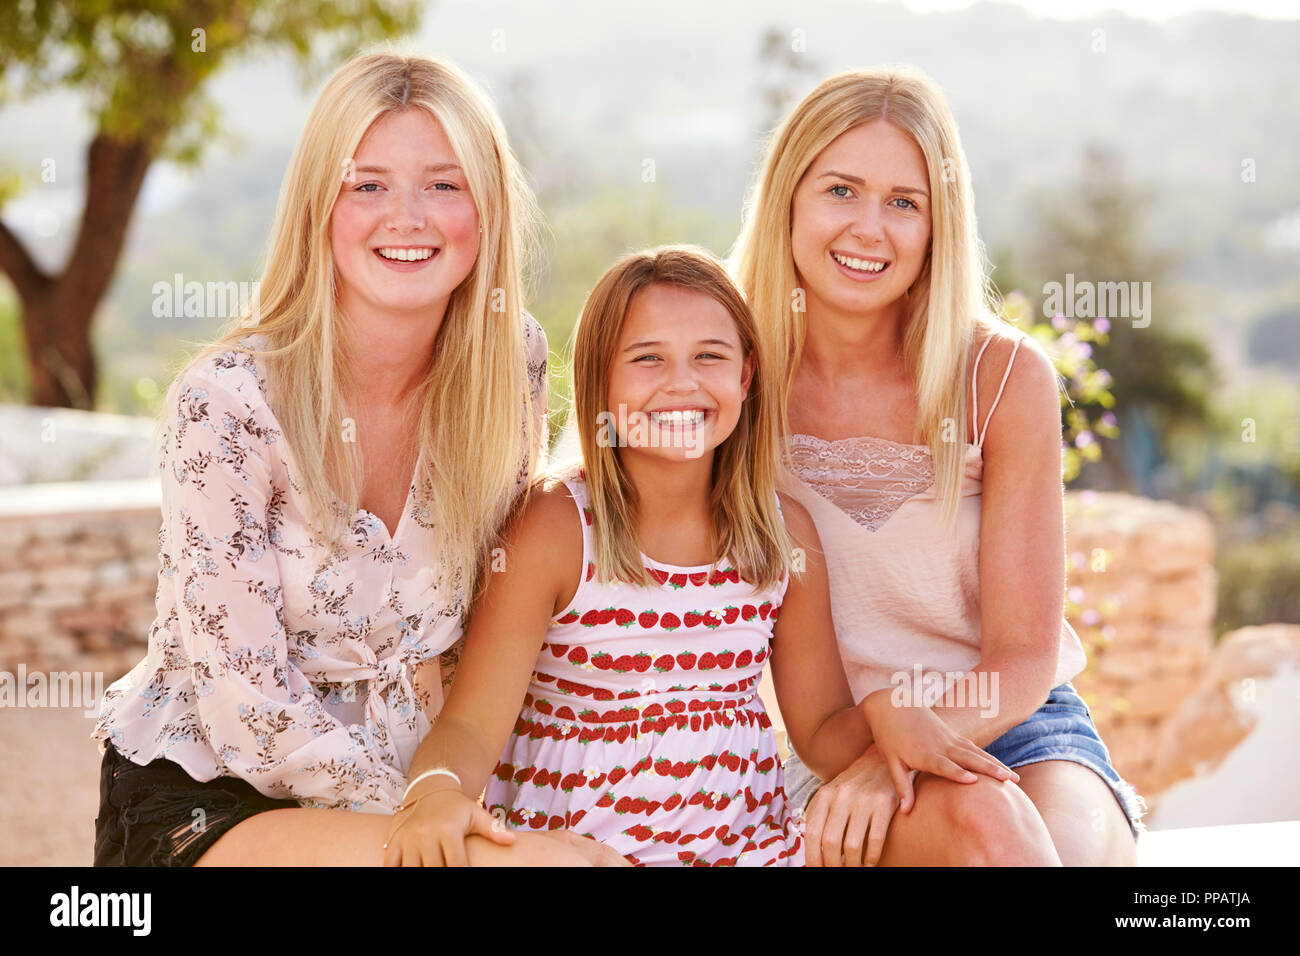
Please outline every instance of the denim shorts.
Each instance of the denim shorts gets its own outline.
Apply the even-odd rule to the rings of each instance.
[[[1135,838],[1146,829],[1141,819],[1146,807],[1133,787],[1122,779],[1111,763],[1109,754],[1092,721],[1088,707],[1069,682],[1052,689],[1045,703],[1026,720],[987,745],[984,749],[1011,769],[1048,760],[1065,760],[1080,764],[1096,772],[1109,786],[1125,814]],[[788,798],[796,807],[805,808],[823,781],[811,773],[792,753],[785,763],[785,787]]]

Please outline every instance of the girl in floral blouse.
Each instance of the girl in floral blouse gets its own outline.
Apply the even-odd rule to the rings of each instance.
[[[145,658],[107,692],[93,737],[104,742],[95,864],[379,863],[388,821],[404,795],[410,758],[441,703],[440,655],[456,644],[497,532],[539,466],[545,437],[546,338],[520,302],[520,273],[531,247],[534,205],[491,105],[473,83],[452,65],[421,58],[374,54],[356,57],[333,75],[314,106],[284,182],[257,308],[187,365],[166,394],[161,448],[162,512],[157,610]],[[585,859],[578,843],[541,837],[508,853],[565,862]]]

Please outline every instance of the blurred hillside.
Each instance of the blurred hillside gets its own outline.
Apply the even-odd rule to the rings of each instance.
[[[796,98],[823,77],[840,69],[893,61],[916,62],[942,83],[955,109],[974,174],[982,234],[998,260],[1026,256],[1023,228],[1044,196],[1067,181],[1088,143],[1111,149],[1151,199],[1147,239],[1173,255],[1192,304],[1184,321],[1216,336],[1216,357],[1235,378],[1243,370],[1272,361],[1300,295],[1300,103],[1289,93],[1300,85],[1300,23],[1204,13],[1158,24],[1115,15],[1084,22],[1037,20],[1015,7],[984,4],[957,13],[918,15],[898,5],[826,2],[795,12],[780,2],[534,5],[445,0],[430,6],[416,47],[457,61],[491,91],[546,204],[557,244],[580,241],[592,254],[585,273],[544,276],[540,299],[566,305],[573,298],[548,287],[571,278],[589,284],[614,254],[654,239],[656,229],[724,251],[734,235],[770,112],[761,91],[774,84]],[[216,78],[213,87],[227,134],[192,178],[162,165],[154,168],[97,335],[111,378],[162,372],[155,359],[181,339],[204,339],[218,323],[153,319],[151,286],[179,272],[198,281],[254,279],[284,170],[311,98],[286,62],[244,64]],[[84,132],[74,103],[65,96],[0,111],[0,167],[28,175],[33,187],[4,214],[47,264],[59,261],[72,228]],[[789,35],[804,69],[785,71],[759,53],[768,30]],[[622,221],[589,224],[580,237],[555,226],[561,219],[584,222],[583,206],[624,204]],[[46,156],[56,158],[61,174],[56,184],[43,186],[32,173]],[[132,403],[120,383],[101,396],[111,407]],[[562,334],[572,315],[539,314],[551,330]],[[63,227],[39,236],[38,213],[52,214]],[[642,182],[645,159],[654,160],[656,182]],[[1245,159],[1255,161],[1255,181],[1241,182]]]

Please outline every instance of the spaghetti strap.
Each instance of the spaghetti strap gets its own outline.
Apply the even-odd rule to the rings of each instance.
[[[979,423],[977,390],[978,370],[980,362],[984,353],[993,340],[993,336],[989,334],[980,350],[975,361],[971,377],[972,425],[972,431],[979,442]]]
[[[990,421],[1007,383],[1017,352],[1024,338],[1017,338],[1010,358],[1008,362],[997,394],[991,406],[983,428],[978,437],[977,447],[982,448],[983,443]]]

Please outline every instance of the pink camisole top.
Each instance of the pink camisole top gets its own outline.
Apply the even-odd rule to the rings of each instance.
[[[830,441],[797,432],[788,437],[795,475],[783,469],[779,488],[803,504],[814,519],[828,566],[833,621],[844,666],[856,700],[899,683],[899,675],[912,676],[918,663],[924,672],[966,673],[980,662],[981,630],[978,566],[983,472],[982,443],[1022,340],[1017,340],[996,396],[975,444],[967,443],[962,487],[955,527],[945,524],[936,495],[932,455],[928,446],[904,444],[866,435]],[[1053,687],[1071,680],[1087,663],[1077,634],[1062,615],[1058,663]],[[978,353],[972,378],[973,421],[979,422],[976,373],[991,336]]]

